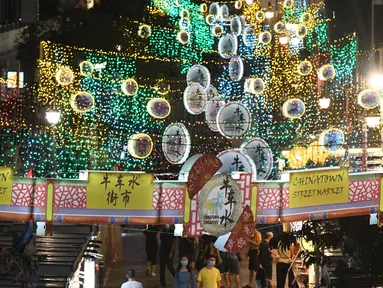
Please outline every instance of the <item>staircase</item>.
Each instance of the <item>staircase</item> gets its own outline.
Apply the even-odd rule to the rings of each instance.
[[[53,236],[36,236],[36,242],[37,252],[36,256],[41,260],[38,263],[38,270],[39,280],[37,285],[29,286],[25,281],[13,283],[16,276],[16,272],[6,272],[5,268],[4,257],[0,257],[0,287],[58,287],[62,288],[66,287],[67,281],[76,267],[77,259],[82,256],[85,246],[88,242],[89,237],[92,231],[92,225],[73,225],[59,224],[53,226]],[[9,231],[0,237],[0,248],[7,248],[9,252],[12,248],[13,235],[17,233],[23,233],[27,224],[23,223],[0,222],[0,226],[9,225]]]

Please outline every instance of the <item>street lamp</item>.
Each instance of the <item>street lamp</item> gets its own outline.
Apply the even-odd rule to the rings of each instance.
[[[59,122],[61,114],[59,111],[47,111],[46,114],[46,118],[49,124],[54,125],[55,125]]]

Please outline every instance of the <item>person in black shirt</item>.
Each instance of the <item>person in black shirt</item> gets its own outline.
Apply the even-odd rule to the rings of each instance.
[[[189,264],[192,269],[194,269],[195,268],[196,248],[198,242],[196,242],[196,239],[190,238],[180,238],[179,241],[179,255],[180,259],[185,256],[188,258]]]
[[[271,232],[267,232],[266,234],[266,238],[262,241],[259,248],[260,252],[259,259],[260,257],[260,263],[265,270],[267,275],[269,279],[272,279],[272,264],[273,260],[272,256],[272,252],[269,245],[269,241],[273,238],[273,233]]]
[[[175,243],[174,230],[174,225],[168,226],[170,225],[166,225],[166,227],[160,234],[160,282],[162,287],[166,287],[166,282],[165,273],[166,267],[167,265],[168,269],[173,276],[174,278],[175,274],[175,270],[172,264],[172,262],[174,254]]]
[[[156,276],[155,272],[156,268],[157,255],[158,251],[158,241],[159,243],[158,234],[158,230],[156,226],[150,225],[147,230],[143,232],[145,236],[145,246],[147,258],[147,275]]]

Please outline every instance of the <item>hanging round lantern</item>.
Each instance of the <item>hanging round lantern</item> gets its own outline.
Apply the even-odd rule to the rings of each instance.
[[[218,131],[217,120],[218,111],[225,105],[225,104],[224,100],[223,102],[220,97],[217,96],[210,99],[207,103],[205,111],[205,116],[206,122],[208,126],[212,131],[216,132]]]
[[[142,133],[138,133],[131,136],[128,142],[128,151],[131,156],[138,159],[144,159],[148,157],[151,153],[153,149],[153,142],[150,136],[146,134]]]
[[[200,10],[202,13],[206,13],[208,8],[206,3],[202,3],[200,6]]]
[[[223,4],[220,8],[220,15],[223,20],[224,20],[228,19],[230,14],[228,6],[224,4],[224,6]]]
[[[205,89],[208,101],[209,100],[210,100],[215,97],[218,97],[219,95],[218,91],[217,90],[214,86],[210,84],[208,88],[206,89]]]
[[[236,36],[239,36],[241,34],[242,30],[242,24],[241,20],[239,16],[236,16],[232,18],[230,24],[230,29],[232,33]]]
[[[251,93],[256,94],[262,94],[264,90],[264,83],[263,79],[259,78],[254,78],[250,83],[250,89]]]
[[[311,14],[307,13],[303,13],[301,16],[300,20],[302,21],[300,22],[307,23],[311,21]]]
[[[215,19],[214,16],[215,15],[209,14],[208,14],[205,19],[205,20],[208,25],[212,25],[213,24]]]
[[[320,136],[319,141],[320,145],[329,151],[335,151],[341,148],[344,143],[345,138],[343,133],[340,129],[332,128],[328,130],[325,130]]]
[[[309,159],[307,151],[308,150],[304,147],[294,147],[294,148],[290,150],[287,156],[288,161],[291,168],[296,169],[304,167],[307,163]]]
[[[122,84],[121,88],[124,94],[128,96],[133,96],[137,94],[139,89],[138,83],[134,79],[130,78],[128,79],[126,79]]]
[[[255,29],[251,26],[247,27],[246,27],[243,34],[243,40],[244,44],[248,47],[254,47],[254,46],[256,42],[257,36],[256,38],[256,33]]]
[[[151,36],[151,27],[149,25],[143,24],[139,26],[138,34],[140,37],[145,39]]]
[[[259,39],[260,43],[264,44],[265,45],[269,44],[271,42],[272,38],[272,36],[270,32],[266,31],[261,33],[260,34]]]
[[[262,11],[257,11],[255,15],[257,21],[259,22],[263,22],[266,18],[266,16],[264,12]]]
[[[189,18],[190,16],[190,14],[188,10],[184,9],[180,12],[180,15],[181,19],[184,18]]]
[[[190,22],[189,18],[181,18],[179,21],[179,25],[180,29],[188,29],[190,26]]]
[[[159,80],[156,85],[155,88],[158,94],[161,95],[166,95],[168,94],[170,90],[170,86],[169,84],[164,81],[166,80]]]
[[[211,4],[209,8],[209,14],[211,14],[218,18],[220,13],[220,7],[218,3],[215,2]]]
[[[147,106],[147,110],[149,114],[153,117],[157,119],[163,119],[169,116],[171,111],[171,107],[168,101],[162,98],[153,98],[148,102]]]
[[[307,26],[303,24],[300,24],[298,27],[297,31],[297,35],[299,38],[303,38],[307,35],[308,31]]]
[[[298,74],[304,76],[305,76],[309,75],[312,71],[312,65],[310,61],[305,60],[298,64]]]
[[[371,89],[364,89],[366,90],[362,90],[358,95],[358,104],[362,107],[366,109],[373,109],[377,107],[380,103],[380,94],[377,90]]]
[[[204,112],[207,101],[207,96],[203,86],[197,83],[193,83],[185,89],[183,99],[185,108],[189,113],[194,115],[198,115]]]
[[[74,76],[73,71],[68,67],[61,67],[57,70],[56,75],[56,80],[58,83],[59,84],[63,86],[67,86],[71,84],[73,82]]]
[[[294,3],[294,1],[292,0],[284,0],[283,5],[284,8],[292,8]]]
[[[71,99],[70,104],[73,110],[78,113],[85,113],[89,111],[93,108],[95,104],[95,100],[93,96],[89,93],[87,92],[81,91],[77,93],[73,95],[72,95]]]
[[[325,81],[335,78],[336,74],[335,68],[331,65],[330,64],[326,64],[321,67],[318,72],[318,77],[319,75],[320,80]]]
[[[178,41],[182,44],[187,44],[189,42],[190,38],[189,33],[187,31],[183,30],[179,32],[178,31],[177,37]]]
[[[230,102],[220,109],[217,115],[217,119],[218,129],[221,134],[228,139],[232,139],[236,137],[241,137],[246,134],[251,125],[251,115],[247,107],[240,103],[236,102]]]
[[[220,38],[218,45],[218,50],[221,57],[225,59],[229,59],[237,53],[238,45],[237,40],[233,38],[236,37],[229,34],[227,34]]]
[[[185,126],[181,123],[173,123],[168,126],[165,130],[162,139],[162,147],[164,155],[168,162],[172,164],[180,164],[184,163],[187,159],[190,153],[191,145],[191,141],[189,133]]]
[[[242,8],[242,1],[240,0],[236,0],[238,1],[235,1],[234,5],[235,9],[239,10],[240,9]]]
[[[229,64],[229,75],[232,81],[239,81],[242,79],[244,70],[244,67],[242,59],[238,56],[234,56],[230,59]]]
[[[283,115],[287,118],[294,119],[298,119],[302,117],[305,113],[305,105],[303,101],[299,99],[295,98],[297,99],[291,99],[286,101],[283,105]]]
[[[274,31],[279,34],[280,33],[282,33],[283,32],[285,28],[285,24],[282,22],[281,21],[277,22],[274,26]]]
[[[83,76],[88,76],[92,75],[94,71],[94,67],[92,63],[89,61],[82,61],[79,66],[80,66],[80,74]]]
[[[220,37],[222,35],[223,31],[222,26],[217,24],[217,25],[214,26],[212,30],[214,36],[216,37]]]
[[[203,88],[205,90],[209,87],[211,79],[210,73],[208,69],[205,66],[197,64],[198,65],[193,65],[188,71],[186,77],[187,84],[190,85],[194,83],[196,83],[200,84]]]

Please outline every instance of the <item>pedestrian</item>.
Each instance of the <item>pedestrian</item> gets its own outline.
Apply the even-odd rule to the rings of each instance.
[[[128,280],[128,281],[122,284],[121,288],[143,288],[142,284],[136,280],[135,270],[133,269],[129,269],[127,273],[126,277]]]
[[[144,231],[145,239],[145,246],[147,258],[147,275],[154,276],[152,277],[156,276],[155,272],[156,270],[156,266],[158,250],[159,234],[157,229],[155,225],[150,225],[147,230]]]
[[[250,242],[250,248],[248,253],[249,259],[249,264],[248,268],[250,272],[249,275],[249,282],[247,286],[248,287],[253,287],[254,280],[255,276],[255,271],[257,271],[260,266],[259,255],[259,248],[262,241],[262,236],[260,232],[256,229],[255,230],[254,234]]]
[[[289,248],[282,247],[280,243],[279,242],[278,249],[278,254],[279,256],[277,264],[277,288],[284,288],[285,286],[286,279],[290,266],[291,265],[293,256],[292,251],[292,247],[287,247]],[[288,277],[288,288],[292,284],[293,280],[291,277]]]
[[[266,270],[263,268],[259,268],[256,272],[256,279],[254,283],[254,288],[271,288],[271,282],[267,275]]]
[[[172,262],[174,254],[175,244],[174,229],[174,225],[170,226],[171,225],[166,225],[164,230],[160,233],[160,282],[162,287],[166,287],[166,281],[165,274],[166,266],[170,272],[173,276],[174,278],[175,274],[175,270],[174,270]]]
[[[223,263],[224,263],[224,275],[226,284],[226,288],[230,288],[231,286],[231,282],[230,280],[231,276],[234,276],[236,287],[239,288],[241,287],[240,280],[240,276],[239,259],[238,255],[235,253],[229,252],[225,252]]]
[[[185,256],[183,256],[180,261],[180,264],[178,269],[177,269],[175,277],[173,283],[173,288],[195,288],[196,286],[196,274],[195,276],[194,271],[192,268],[189,264],[188,258]]]
[[[273,258],[272,256],[273,254],[270,248],[270,241],[273,237],[273,233],[271,232],[267,232],[266,235],[265,239],[261,242],[260,247],[259,246],[260,253],[259,257],[261,266],[266,270],[266,273],[269,279],[272,279],[272,268]]]
[[[197,250],[198,240],[195,238],[180,238],[179,241],[179,257],[186,256],[189,262],[189,266],[193,269],[195,268],[195,262]]]
[[[216,263],[216,259],[214,255],[211,255],[207,257],[206,261],[206,267],[201,270],[198,275],[197,282],[197,288],[220,288],[221,286],[221,278],[220,271],[216,268],[215,267]]]

